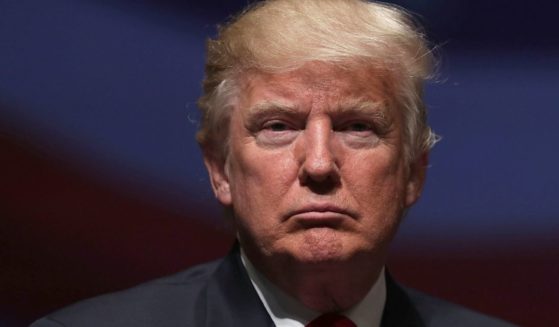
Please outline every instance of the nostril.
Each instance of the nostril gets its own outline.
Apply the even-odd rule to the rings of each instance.
[[[340,180],[337,175],[333,174],[327,175],[317,180],[316,176],[313,177],[307,174],[303,179],[300,180],[302,186],[306,187],[312,192],[318,194],[328,194],[334,192],[338,188],[340,184]]]

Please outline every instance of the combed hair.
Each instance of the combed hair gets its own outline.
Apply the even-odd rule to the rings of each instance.
[[[325,62],[341,67],[355,67],[355,63],[367,69],[387,72],[383,76],[391,90],[390,97],[398,109],[402,110],[404,119],[405,155],[407,160],[411,160],[421,153],[430,149],[438,139],[427,124],[426,109],[423,102],[423,83],[432,76],[434,58],[422,30],[409,14],[402,9],[388,4],[358,0],[269,0],[259,2],[250,7],[220,29],[217,38],[208,40],[207,49],[206,75],[203,84],[203,94],[199,100],[199,106],[202,112],[202,122],[196,138],[206,154],[224,159],[228,149],[228,132],[230,112],[237,100],[239,92],[238,82],[243,73],[252,72],[277,73],[295,70],[310,62]]]

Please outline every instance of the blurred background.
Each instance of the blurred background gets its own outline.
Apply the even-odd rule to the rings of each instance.
[[[0,326],[24,326],[50,311],[86,297],[124,288],[226,254],[233,238],[210,189],[194,137],[199,117],[196,106],[203,74],[205,38],[215,35],[216,25],[246,5],[247,1],[111,0],[0,0]],[[559,30],[555,22],[559,4],[551,1],[405,0],[394,2],[417,13],[435,44],[440,58],[439,78],[428,86],[427,95],[431,125],[444,138],[432,152],[428,180],[422,200],[411,210],[394,245],[389,269],[402,283],[524,326],[557,326],[559,301],[559,155],[557,151],[559,111]]]

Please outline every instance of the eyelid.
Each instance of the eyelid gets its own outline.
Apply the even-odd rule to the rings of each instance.
[[[358,119],[353,119],[355,120],[350,120],[339,125],[342,130],[352,126],[360,124],[361,125],[363,125],[372,129],[374,128],[374,123],[371,122],[366,120]]]
[[[377,129],[375,122],[374,122],[369,119],[349,119],[351,120],[344,121],[340,123],[333,126],[333,130],[336,131],[350,131],[357,125],[359,125],[363,127],[363,131],[365,131],[369,130],[376,133]]]
[[[376,133],[380,135],[384,135],[388,133],[393,125],[393,122],[390,117],[388,117],[381,112],[370,113],[357,115],[346,119],[341,121],[339,125],[342,126],[348,126],[352,124],[359,123],[364,124],[368,126]]]
[[[263,146],[268,147],[278,147],[287,145],[291,143],[295,138],[299,131],[292,123],[283,119],[270,119],[264,121],[257,129],[254,133],[255,138],[257,143]]]
[[[269,124],[273,122],[281,122],[290,126],[293,128],[301,128],[300,121],[304,120],[301,112],[291,107],[284,107],[264,104],[262,105],[258,105],[249,111],[249,115],[247,121],[247,128],[254,132],[262,129],[265,124]]]
[[[300,130],[305,128],[306,121],[300,117],[296,115],[291,115],[283,113],[272,113],[268,116],[262,116],[259,121],[257,125],[259,130],[270,128],[269,127],[274,124],[283,124],[286,126],[286,130]]]
[[[280,124],[284,125],[289,128],[294,129],[291,123],[286,121],[282,119],[269,119],[271,120],[266,120],[266,121],[262,123],[261,128],[265,129],[271,127],[276,124]]]

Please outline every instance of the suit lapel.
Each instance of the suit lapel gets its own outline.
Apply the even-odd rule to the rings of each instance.
[[[422,320],[418,312],[408,296],[405,292],[391,277],[388,273],[386,273],[387,289],[387,296],[381,324],[382,327],[422,327],[426,326]]]
[[[216,269],[207,285],[205,297],[205,319],[207,327],[219,327],[226,326],[237,327],[263,326],[273,327],[274,324],[260,300],[241,262],[238,243],[233,248]],[[406,293],[387,272],[386,276],[387,286],[387,296],[381,324],[382,327],[426,327],[415,307]]]
[[[231,251],[217,268],[208,284],[206,291],[206,326],[211,327],[234,326],[268,326],[273,327],[274,325],[266,310],[260,300],[243,266],[240,258],[239,245],[236,243]]]

